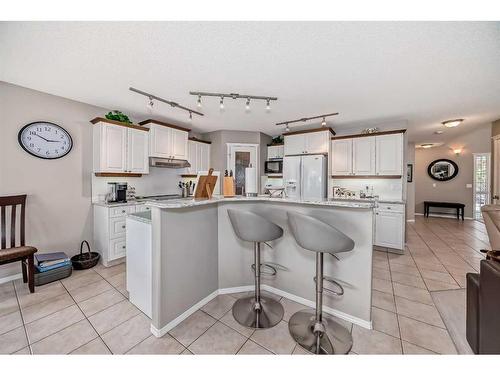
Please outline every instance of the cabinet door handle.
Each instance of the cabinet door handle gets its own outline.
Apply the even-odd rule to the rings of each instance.
[[[125,229],[127,227],[124,225],[123,224],[122,229]]]
[[[126,213],[126,211],[124,210],[122,210],[122,213]]]
[[[125,249],[126,248],[125,244],[123,247],[122,245],[122,249]]]

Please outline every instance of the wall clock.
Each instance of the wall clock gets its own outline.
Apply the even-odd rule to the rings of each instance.
[[[38,121],[26,125],[18,132],[18,141],[22,148],[31,155],[44,159],[57,159],[66,155],[71,151],[73,144],[72,138],[68,132],[60,126],[53,123],[42,121]]]

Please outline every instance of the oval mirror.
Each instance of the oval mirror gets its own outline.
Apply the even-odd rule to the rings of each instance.
[[[451,160],[447,159],[437,159],[430,163],[428,167],[428,173],[430,177],[436,180],[441,181],[447,181],[452,179],[457,176],[459,168],[456,163]]]

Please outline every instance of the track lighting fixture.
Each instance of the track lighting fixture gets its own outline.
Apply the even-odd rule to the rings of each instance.
[[[147,105],[148,110],[152,111],[153,109],[154,103],[151,96],[150,98],[149,96],[149,101]]]
[[[289,124],[293,123],[310,121],[311,120],[322,118],[321,126],[324,127],[327,125],[326,120],[327,117],[334,116],[340,114],[337,112],[335,113],[324,114],[305,118],[301,118],[296,120],[292,120],[276,123],[277,126],[286,125],[285,131],[289,131]]]
[[[198,106],[201,106],[201,97],[203,96],[220,97],[220,109],[223,110],[224,108],[223,102],[224,98],[239,99],[246,99],[245,111],[250,111],[250,100],[266,100],[266,111],[270,111],[271,107],[270,102],[274,100],[278,100],[278,98],[276,97],[260,96],[239,94],[237,93],[231,93],[227,94],[225,93],[221,93],[203,92],[191,91],[189,95],[194,95],[198,97]]]
[[[181,105],[175,102],[167,100],[149,93],[142,91],[132,87],[129,87],[129,90],[149,98],[148,108],[152,109],[154,104],[152,100],[155,100],[168,104],[172,107],[180,109],[189,112],[191,118],[193,113],[200,116],[204,116],[204,114],[195,110],[189,108]]]
[[[192,113],[190,110],[189,115],[189,120],[192,121]]]
[[[201,96],[199,95],[198,94],[197,107],[200,108],[202,107]]]

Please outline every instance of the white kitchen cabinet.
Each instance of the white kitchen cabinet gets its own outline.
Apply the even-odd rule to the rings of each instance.
[[[332,140],[332,153],[331,157],[332,175],[341,175],[343,176],[352,174],[352,139],[341,139],[337,140]]]
[[[375,237],[374,244],[377,246],[390,248],[400,250],[404,250],[405,215],[404,210],[405,206],[402,204],[380,204],[378,208],[375,209]]]
[[[207,142],[203,142],[195,139],[190,139],[188,142],[188,160],[192,167],[188,168],[188,174],[196,174],[200,171],[208,171],[210,163],[210,149],[211,145]]]
[[[376,136],[376,175],[403,175],[403,134],[401,133],[394,134],[380,135]]]
[[[148,154],[148,129],[126,125],[114,122],[102,118],[98,118],[91,121],[95,124],[93,130],[93,168],[95,173],[134,173],[145,174],[149,173]]]
[[[375,145],[376,147],[375,137],[362,137],[358,138],[352,138],[352,171],[354,175],[375,175]]]
[[[312,154],[328,153],[329,149],[330,139],[331,134],[330,129],[320,129],[322,130],[311,132],[303,132],[296,134],[284,134],[284,154],[287,155]]]
[[[269,160],[278,159],[282,159],[284,156],[284,145],[272,145],[267,147],[267,159]]]
[[[188,159],[188,134],[191,129],[188,129],[162,122],[155,120],[147,120],[140,123],[141,125],[148,126],[150,130],[149,135],[149,156],[154,157],[173,159],[186,160]]]

